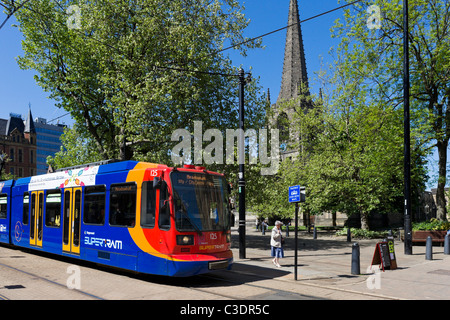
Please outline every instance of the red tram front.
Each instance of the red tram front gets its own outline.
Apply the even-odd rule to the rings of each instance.
[[[137,268],[139,272],[177,276],[188,276],[208,272],[214,270],[231,268],[233,257],[231,249],[231,214],[229,206],[228,185],[223,175],[208,171],[201,167],[186,165],[182,168],[147,168],[143,170],[131,170],[126,181],[137,181],[142,180],[142,188],[137,200],[141,205],[135,226],[128,229],[134,242],[140,249]]]

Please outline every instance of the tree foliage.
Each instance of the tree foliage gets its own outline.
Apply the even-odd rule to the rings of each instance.
[[[172,1],[146,0],[127,1],[123,0],[71,1],[35,0],[18,13],[17,18],[24,36],[23,47],[24,55],[17,59],[21,68],[37,70],[36,82],[58,102],[58,106],[68,111],[77,124],[75,130],[102,159],[117,158],[123,160],[134,159],[168,163],[171,133],[177,128],[192,128],[192,120],[203,121],[204,127],[222,129],[236,127],[238,113],[237,102],[237,70],[226,55],[216,53],[222,48],[225,41],[240,42],[245,39],[242,34],[248,23],[242,12],[242,8],[236,0],[176,0]],[[253,82],[250,90],[255,107],[249,115],[248,123],[255,121],[263,111],[257,95],[257,84]],[[251,42],[238,48],[244,56],[248,48],[259,47],[259,42]],[[76,5],[81,15],[74,18],[67,9],[72,5]],[[79,19],[75,28],[68,27],[67,22],[71,19]]]
[[[412,129],[417,140],[412,142],[413,149],[418,144],[426,148],[437,148],[439,156],[439,172],[437,198],[438,214],[439,219],[446,219],[444,189],[446,182],[446,168],[448,143],[450,136],[450,93],[449,89],[450,72],[448,67],[450,63],[450,45],[449,41],[450,29],[450,2],[445,0],[409,0],[409,36],[410,44]],[[335,23],[334,34],[342,39],[339,50],[346,53],[346,60],[339,61],[352,73],[351,79],[363,79],[362,85],[379,98],[396,108],[402,105],[403,97],[403,8],[401,2],[388,0],[376,0],[355,4],[352,9],[346,10],[344,19]],[[367,9],[369,5],[377,5],[381,10],[381,29],[367,29]]]

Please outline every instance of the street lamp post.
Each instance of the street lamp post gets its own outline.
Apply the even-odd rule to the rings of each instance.
[[[239,173],[238,179],[239,202],[239,255],[240,259],[246,259],[245,228],[245,218],[246,214],[245,207],[245,168],[244,164],[245,160],[244,127],[244,92],[246,83],[244,70],[241,68],[239,71],[239,132],[238,151]]]
[[[412,255],[411,205],[411,181],[410,158],[410,86],[409,63],[409,24],[408,17],[409,15],[408,0],[403,0],[403,17],[404,23],[403,27],[404,33],[403,39],[404,57],[404,126],[404,228],[405,234],[404,239],[404,253],[407,255]]]

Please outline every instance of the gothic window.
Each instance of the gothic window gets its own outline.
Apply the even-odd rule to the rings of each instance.
[[[289,139],[289,121],[288,117],[286,113],[282,113],[278,116],[277,123],[277,127],[279,131],[279,133],[280,141],[285,142],[287,142]]]

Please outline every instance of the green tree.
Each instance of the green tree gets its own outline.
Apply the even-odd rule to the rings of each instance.
[[[421,148],[437,148],[439,156],[439,172],[437,197],[438,219],[446,220],[446,212],[444,188],[446,183],[447,147],[450,136],[450,92],[448,85],[450,78],[450,44],[449,40],[450,24],[450,2],[445,0],[410,0],[409,30],[410,44],[412,128],[416,137],[420,137]],[[403,95],[402,67],[403,55],[403,10],[401,2],[387,0],[363,1],[345,12],[344,21],[339,20],[335,22],[334,35],[342,38],[339,50],[347,52],[347,61],[342,61],[353,75],[352,79],[363,79],[363,85],[395,108],[402,105]],[[367,23],[368,19],[367,9],[369,5],[377,5],[381,10],[381,28],[369,30]],[[412,148],[416,147],[417,141],[412,141]]]
[[[307,187],[307,201],[303,206],[307,213],[314,214],[338,211],[349,215],[360,214],[362,229],[368,229],[368,216],[375,211],[382,213],[401,211],[403,165],[402,138],[402,110],[394,109],[390,102],[382,99],[369,87],[364,86],[364,77],[354,79],[351,64],[336,63],[330,84],[333,89],[331,98],[325,101],[317,100],[310,109],[292,108],[299,104],[299,100],[293,100],[281,107],[290,110],[294,110],[290,117],[290,131],[296,133],[297,139],[292,140],[288,148],[298,151],[293,161],[284,161],[276,182],[278,194],[286,194],[289,185],[301,184]],[[420,139],[413,134],[414,147],[412,153],[414,192],[420,192],[424,190],[426,178],[426,172],[424,168],[424,159],[426,155],[421,147]],[[285,198],[277,202],[272,198],[270,201],[292,215],[292,211]],[[337,52],[346,55],[345,50]]]
[[[58,106],[68,111],[77,123],[76,132],[94,146],[100,158],[136,159],[166,163],[170,161],[169,151],[171,134],[175,129],[193,127],[189,120],[203,121],[204,127],[222,129],[236,127],[238,112],[236,100],[238,87],[236,77],[222,76],[239,73],[226,55],[215,53],[223,47],[224,41],[239,42],[244,40],[242,33],[249,23],[241,12],[242,8],[236,0],[193,1],[187,0],[161,1],[157,0],[117,1],[106,0],[90,1],[81,0],[61,2],[50,0],[34,0],[16,14],[24,37],[23,45],[24,55],[17,60],[22,68],[36,70],[36,82],[58,102]],[[244,56],[248,48],[260,47],[257,41],[238,48]],[[257,103],[253,115],[257,118],[264,109]],[[70,5],[76,6],[80,15],[66,11]],[[256,86],[252,84],[254,96],[254,100],[258,100]],[[74,19],[76,23],[66,24]]]
[[[89,136],[83,136],[83,130],[78,130],[79,125],[75,123],[73,128],[66,128],[63,135],[61,137],[62,146],[59,152],[56,153],[55,156],[47,156],[47,163],[54,169],[68,167],[81,164],[90,163],[103,160],[102,155],[98,152],[94,142]]]

